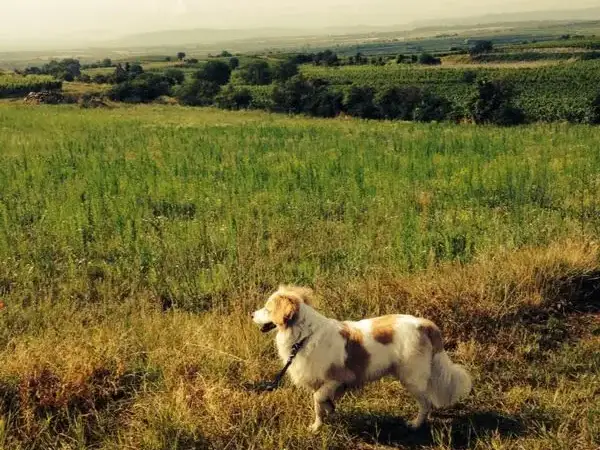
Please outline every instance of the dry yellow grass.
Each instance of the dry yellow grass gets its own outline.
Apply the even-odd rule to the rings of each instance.
[[[225,448],[385,448],[395,446],[437,448],[551,448],[594,449],[600,436],[598,408],[600,326],[597,313],[599,247],[593,242],[561,242],[545,248],[485,255],[470,265],[449,264],[434,271],[405,277],[383,276],[364,280],[316,280],[320,309],[335,317],[352,318],[391,312],[422,314],[439,322],[454,358],[468,366],[475,378],[473,395],[455,409],[437,413],[430,427],[414,434],[405,428],[403,419],[413,416],[413,403],[396,381],[386,380],[346,396],[331,424],[320,435],[312,435],[305,429],[311,415],[309,396],[287,384],[275,393],[259,394],[244,390],[242,383],[270,378],[278,368],[271,336],[261,335],[248,318],[248,312],[263,301],[267,292],[242,292],[227,313],[210,312],[198,315],[175,310],[163,311],[159,300],[149,293],[128,299],[123,303],[79,304],[75,301],[24,308],[8,304],[0,313],[0,326],[12,336],[0,353],[0,398],[1,402],[0,447],[7,448]]]

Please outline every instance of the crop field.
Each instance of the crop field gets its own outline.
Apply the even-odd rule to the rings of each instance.
[[[146,105],[84,111],[74,106],[24,106],[0,103],[0,448],[7,449],[226,449],[369,449],[400,448],[593,449],[600,445],[600,311],[597,300],[600,290],[600,135],[596,128],[580,125],[533,125],[508,129],[482,126],[294,118],[261,113]],[[316,289],[319,309],[331,317],[350,319],[395,312],[422,315],[440,324],[448,351],[474,374],[474,393],[457,407],[436,412],[427,426],[414,433],[404,425],[416,412],[416,405],[396,381],[384,380],[343,398],[334,417],[318,435],[309,433],[312,399],[286,382],[280,390],[262,394],[246,390],[244,383],[269,379],[280,369],[271,335],[262,335],[251,323],[249,315],[281,281],[309,285]]]
[[[465,103],[473,93],[475,80],[504,80],[512,86],[516,97],[515,102],[524,112],[529,121],[557,121],[585,122],[589,116],[592,99],[597,95],[600,84],[600,63],[596,61],[580,61],[582,62],[544,65],[538,67],[496,68],[474,65],[469,68],[417,67],[410,65],[362,66],[349,66],[332,68],[313,66],[303,66],[303,73],[310,78],[321,78],[343,87],[351,84],[380,86],[416,86],[425,87],[458,104]]]
[[[32,91],[60,89],[63,82],[55,80],[53,77],[44,75],[36,76],[23,76],[11,74],[0,74],[0,98],[26,94]]]

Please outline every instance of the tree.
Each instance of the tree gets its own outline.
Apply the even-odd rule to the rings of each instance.
[[[592,101],[591,104],[591,117],[589,118],[589,122],[593,124],[600,124],[600,92],[599,92]]]
[[[252,94],[249,89],[245,88],[239,89],[229,85],[215,97],[215,103],[219,108],[234,110],[245,109],[249,108],[252,102],[253,98]]]
[[[471,47],[469,51],[471,55],[477,55],[490,52],[493,51],[493,45],[492,41],[486,40],[479,40],[481,41],[476,41],[474,45]]]
[[[524,115],[521,110],[512,105],[512,91],[508,85],[498,81],[484,81],[478,81],[477,91],[474,95],[469,105],[470,114],[475,122],[479,124],[488,123],[506,126],[519,124],[524,122]]]
[[[230,79],[231,73],[231,69],[227,63],[221,61],[215,60],[211,60],[206,63],[201,69],[193,75],[197,79],[203,80],[215,83],[220,86],[228,83]]]
[[[145,73],[136,78],[125,81],[116,85],[109,91],[108,95],[112,100],[132,103],[145,102],[149,102],[163,95],[168,95],[170,92],[170,85],[164,76],[152,73]]]
[[[185,80],[185,74],[182,70],[174,68],[167,68],[163,73],[163,74],[167,80],[168,80],[171,85],[182,84]]]
[[[266,61],[260,60],[255,60],[250,63],[244,67],[240,70],[240,74],[242,79],[246,84],[253,85],[266,85],[272,83],[272,73],[271,69],[269,65]]]
[[[220,54],[219,56],[221,57],[228,58],[232,57],[233,55],[229,52],[225,50],[223,50]]]
[[[143,67],[138,63],[134,63],[129,66],[128,70],[129,76],[130,78],[134,78],[144,73]]]
[[[104,68],[111,67],[112,67],[112,60],[110,58],[106,58],[101,61],[101,67],[106,67]]]
[[[311,99],[314,94],[314,89],[310,82],[300,75],[298,75],[282,83],[278,83],[273,90],[272,98],[276,109],[288,113],[301,113],[306,111],[310,104]]]
[[[377,118],[377,110],[374,103],[374,92],[373,88],[366,86],[352,86],[344,101],[344,106],[347,113],[352,116],[364,118]]]
[[[186,57],[186,53],[184,52],[178,52],[177,55],[177,59],[181,61],[183,61]]]
[[[422,122],[441,121],[446,120],[452,110],[452,106],[449,101],[430,92],[426,91],[421,97],[421,100],[413,112],[413,116],[414,120]]]
[[[190,106],[204,106],[211,105],[220,90],[220,86],[213,82],[200,79],[195,79],[185,84],[178,89],[176,93],[176,97],[182,104]]]
[[[238,68],[240,63],[239,58],[235,57],[231,57],[229,60],[229,66],[232,71]]]
[[[377,93],[375,97],[375,105],[378,111],[379,116],[386,119],[412,120],[414,111],[421,101],[422,97],[421,89],[415,87],[388,87]]]
[[[441,59],[437,58],[432,55],[428,53],[422,53],[419,57],[419,63],[425,65],[437,65],[441,64]]]
[[[298,74],[298,65],[289,59],[284,61],[278,62],[273,69],[273,79],[280,82],[284,82]]]

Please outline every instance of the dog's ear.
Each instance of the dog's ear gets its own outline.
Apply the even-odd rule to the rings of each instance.
[[[307,287],[303,287],[292,285],[279,285],[279,291],[286,292],[298,297],[302,302],[312,307],[314,293],[312,289]]]
[[[300,302],[293,296],[289,296],[284,294],[280,294],[275,297],[273,310],[271,314],[273,323],[284,328],[288,326],[298,313],[300,308]]]

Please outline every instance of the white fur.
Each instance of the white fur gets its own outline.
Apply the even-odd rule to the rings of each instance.
[[[314,432],[319,429],[325,415],[333,411],[333,403],[340,389],[346,389],[345,383],[328,376],[328,371],[332,366],[343,367],[347,359],[346,340],[340,332],[345,325],[361,331],[362,345],[370,357],[364,371],[364,382],[373,381],[390,374],[397,378],[419,402],[419,416],[411,423],[415,427],[420,426],[426,419],[432,407],[450,406],[471,392],[471,378],[462,366],[452,363],[448,355],[443,351],[434,354],[434,348],[419,328],[423,320],[407,315],[397,315],[393,327],[393,342],[386,345],[375,340],[372,334],[373,318],[355,322],[342,322],[324,317],[309,305],[301,302],[295,317],[289,327],[279,327],[276,337],[277,350],[282,361],[286,361],[290,355],[292,346],[307,336],[305,344],[294,360],[288,371],[294,385],[313,390],[316,418],[311,428]],[[253,313],[253,320],[260,325],[269,324],[271,311],[264,308]],[[291,294],[283,286],[271,298],[279,294]]]

